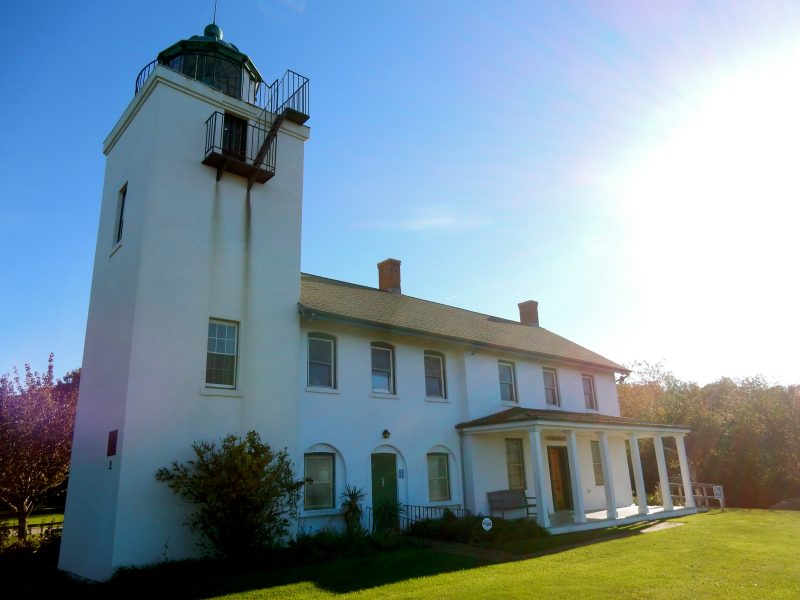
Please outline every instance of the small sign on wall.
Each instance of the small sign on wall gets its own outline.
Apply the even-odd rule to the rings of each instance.
[[[108,433],[107,453],[107,457],[115,456],[117,452],[117,448],[118,430],[113,430]]]
[[[398,477],[399,479],[403,479],[404,477],[404,469],[399,469],[398,472]]]

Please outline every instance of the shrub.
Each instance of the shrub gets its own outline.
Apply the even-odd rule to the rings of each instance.
[[[484,516],[480,515],[457,517],[451,513],[439,519],[427,519],[413,523],[407,530],[407,534],[423,538],[464,543],[499,542],[542,537],[548,535],[547,531],[539,526],[532,520],[524,519],[505,520],[501,519],[493,519],[493,528],[488,532],[483,529],[482,522]]]
[[[191,529],[201,534],[204,544],[219,555],[234,558],[246,558],[265,548],[277,545],[288,530],[290,516],[296,514],[299,495],[303,482],[295,479],[291,462],[285,449],[275,453],[267,443],[262,443],[259,434],[252,430],[242,438],[232,435],[225,437],[218,446],[216,442],[197,442],[192,445],[195,458],[184,463],[174,461],[171,467],[159,469],[155,478],[164,482],[186,502],[197,506],[186,522]]]
[[[374,531],[378,533],[386,533],[399,531],[399,523],[400,515],[404,510],[401,504],[395,500],[384,500],[376,504],[373,509],[374,527]]]

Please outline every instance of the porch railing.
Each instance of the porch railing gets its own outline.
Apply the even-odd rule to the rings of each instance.
[[[691,485],[695,506],[699,508],[708,508],[714,506],[725,509],[724,490],[723,486],[716,484],[693,482],[689,485]],[[684,488],[682,482],[670,482],[669,485],[671,495],[674,503],[685,506],[685,500],[686,500]],[[718,498],[714,492],[716,487],[722,491],[721,498]]]

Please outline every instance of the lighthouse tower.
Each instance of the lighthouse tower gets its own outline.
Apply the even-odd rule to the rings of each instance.
[[[188,458],[192,442],[255,429],[275,447],[295,447],[298,433],[297,394],[299,339],[297,308],[300,282],[300,246],[304,143],[308,138],[308,79],[290,71],[268,85],[254,64],[212,24],[200,35],[178,42],[161,52],[137,77],[133,98],[104,142],[106,164],[60,563],[61,569],[92,580],[109,579],[116,567],[196,556],[196,539],[183,525],[186,511],[166,485],[155,480],[155,471],[176,459]]]

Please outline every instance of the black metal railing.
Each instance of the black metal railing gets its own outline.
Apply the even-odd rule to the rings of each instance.
[[[414,523],[425,520],[434,520],[443,518],[445,514],[449,513],[457,517],[466,517],[472,514],[469,509],[462,508],[458,505],[448,506],[431,506],[411,505],[405,504],[400,506],[400,508],[397,519],[396,529],[400,531],[405,531]],[[365,513],[368,531],[375,532],[376,525],[372,507],[367,506]],[[385,523],[381,526],[386,527]]]
[[[270,144],[266,152],[262,152],[263,158],[256,160],[268,134],[268,130],[254,124],[218,111],[213,113],[206,121],[206,132],[205,155],[216,154],[261,170],[274,174],[276,158],[276,144]]]
[[[135,84],[135,95],[138,94],[158,64],[215,88],[228,95],[235,97],[275,115],[290,111],[289,119],[296,122],[304,122],[309,116],[309,79],[291,70],[287,70],[282,77],[268,85],[249,77],[245,69],[238,63],[218,56],[199,53],[185,53],[174,57],[166,62],[161,62],[157,59],[147,64],[138,74]],[[272,121],[272,116],[266,114],[260,119],[263,125]]]
[[[230,96],[243,100],[260,108],[265,108],[268,100],[269,87],[259,80],[253,79],[240,63],[219,56],[200,53],[183,53],[165,61],[157,59],[149,63],[142,69],[137,77],[135,87],[135,95],[139,93],[145,83],[154,70],[156,65],[160,64],[172,70],[216,89]]]
[[[281,78],[274,81],[268,88],[268,102],[264,108],[275,115],[281,115],[286,111],[292,111],[297,115],[309,116],[309,79],[291,70],[287,70]]]

